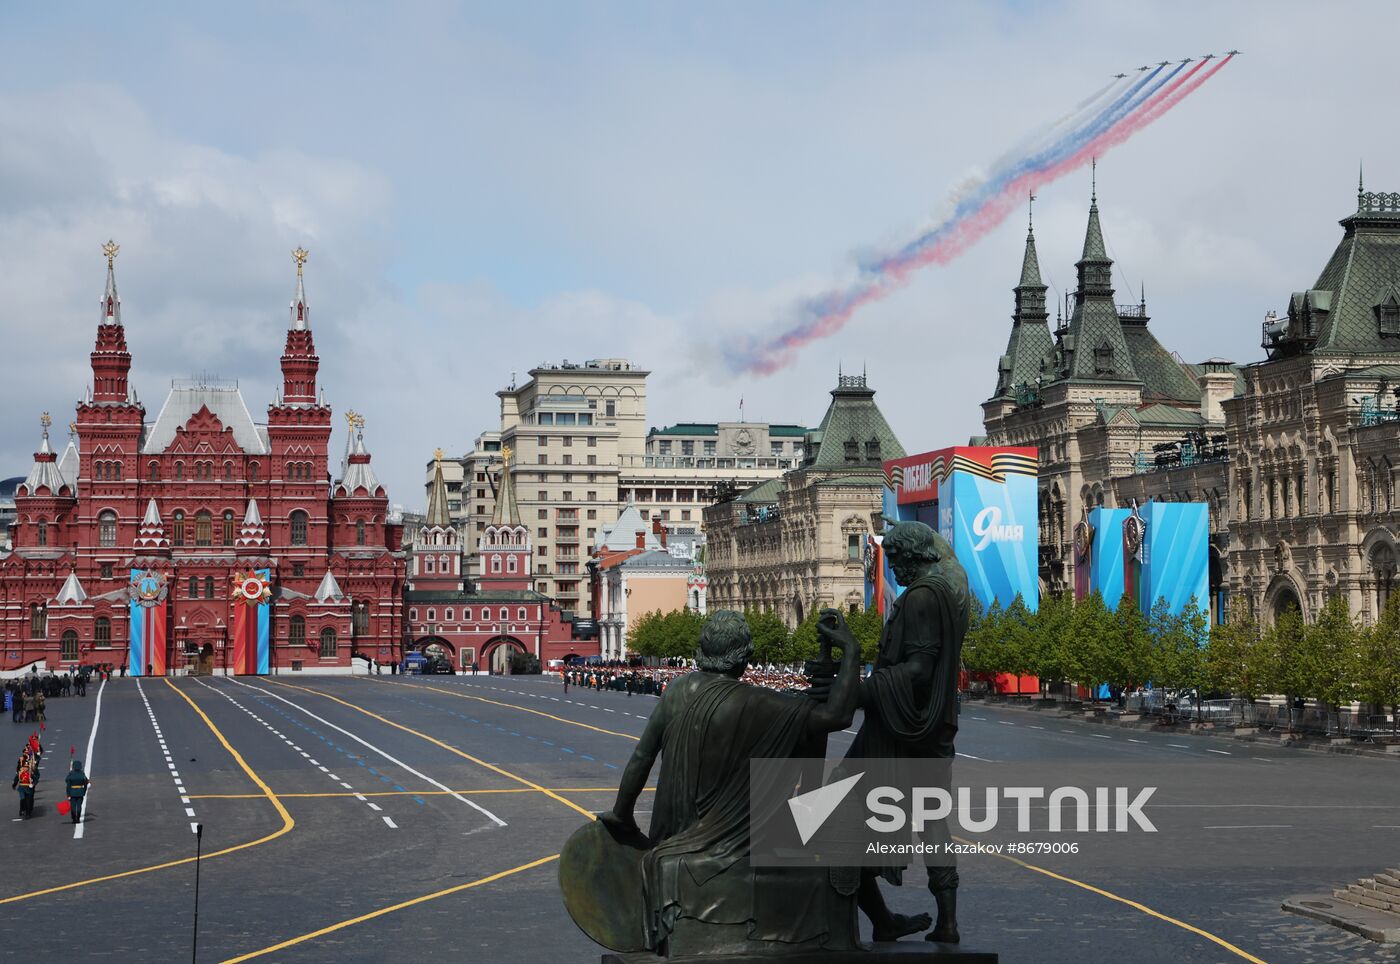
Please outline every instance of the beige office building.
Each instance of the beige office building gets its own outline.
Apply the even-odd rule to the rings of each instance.
[[[603,359],[545,365],[529,370],[527,382],[498,391],[501,417],[500,430],[481,433],[469,454],[443,462],[450,512],[470,548],[490,517],[505,450],[509,449],[512,478],[523,522],[530,527],[535,550],[533,588],[556,599],[562,610],[592,617],[585,567],[600,534],[631,500],[645,523],[657,520],[677,535],[698,536],[704,508],[720,493],[746,488],[797,466],[802,461],[805,429],[796,425],[739,422],[682,424],[648,429],[646,413],[646,372],[624,359]],[[424,485],[431,483],[432,464],[428,464]],[[469,572],[479,574],[476,560],[470,561]]]

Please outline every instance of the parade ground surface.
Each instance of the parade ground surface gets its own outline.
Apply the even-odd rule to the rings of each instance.
[[[653,697],[563,688],[556,677],[320,677],[296,675],[265,678],[114,679],[86,695],[49,701],[45,762],[34,819],[5,822],[0,927],[11,940],[22,934],[27,960],[188,961],[194,932],[196,824],[203,824],[197,956],[200,961],[598,961],[599,951],[570,921],[557,890],[557,855],[571,831],[611,804],[621,771],[657,702]],[[1016,786],[1050,771],[1059,785],[1153,784],[1159,788],[1148,811],[1160,832],[1091,834],[1101,845],[1093,855],[962,856],[959,913],[964,945],[1000,952],[1002,962],[1396,961],[1395,945],[1380,945],[1280,910],[1283,899],[1326,891],[1400,862],[1400,762],[1306,752],[1206,737],[1109,728],[1028,711],[970,703],[962,709],[957,782]],[[93,783],[84,821],[76,826],[56,812],[71,746],[86,763]],[[889,894],[896,910],[930,909],[922,870]],[[15,753],[32,727],[1,720]],[[834,734],[828,753],[841,754],[853,735]],[[1012,825],[981,839],[1013,840]],[[644,826],[651,803],[644,794],[637,813]]]

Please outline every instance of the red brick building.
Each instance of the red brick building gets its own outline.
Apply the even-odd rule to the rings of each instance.
[[[271,591],[262,619],[262,662],[229,671],[349,671],[352,651],[391,658],[401,637],[405,564],[400,526],[388,518],[388,496],[374,475],[363,437],[363,420],[349,412],[350,438],[334,485],[328,451],[333,416],[316,385],[318,366],[301,270],[307,253],[298,249],[296,287],[281,365],[283,384],[263,423],[255,423],[236,384],[196,380],[176,383],[152,420],[128,380],[131,365],[113,269],[116,246],[109,244],[107,281],[91,361],[93,385],[78,406],[62,456],[51,447],[46,413],[43,438],[28,478],[17,488],[11,550],[0,554],[0,667],[12,669],[45,659],[52,668],[86,662],[129,663],[133,672],[186,666],[189,654],[209,645],[217,668],[230,666],[235,607],[235,577],[262,573]]]
[[[597,654],[597,641],[573,640],[573,626],[551,599],[531,588],[531,567],[534,551],[529,529],[521,521],[508,466],[501,472],[492,519],[479,538],[477,552],[482,572],[474,583],[463,570],[465,554],[449,514],[439,451],[430,490],[426,521],[412,540],[406,601],[406,648],[448,658],[458,669],[469,669],[474,662],[484,671],[506,672],[513,654],[534,655],[546,668],[551,660]]]

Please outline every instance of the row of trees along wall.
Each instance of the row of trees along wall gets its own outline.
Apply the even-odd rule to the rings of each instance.
[[[975,606],[963,653],[964,666],[971,672],[1032,674],[1043,680],[1106,683],[1128,689],[1145,684],[1250,700],[1274,694],[1316,700],[1335,708],[1357,701],[1391,709],[1392,726],[1400,699],[1400,594],[1392,595],[1380,619],[1370,627],[1358,624],[1341,595],[1329,600],[1315,622],[1306,625],[1295,609],[1286,610],[1267,628],[1261,628],[1242,606],[1231,606],[1224,623],[1209,628],[1207,616],[1194,602],[1175,614],[1161,598],[1146,617],[1126,595],[1112,612],[1095,592],[1076,605],[1068,596],[1044,598],[1037,613],[1029,613],[1019,597],[1003,610],[996,602],[985,613]]]

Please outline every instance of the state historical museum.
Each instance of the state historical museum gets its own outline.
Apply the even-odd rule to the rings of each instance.
[[[100,662],[158,676],[182,667],[210,669],[249,675],[310,669],[348,672],[353,652],[388,661],[399,652],[405,570],[401,524],[390,519],[387,494],[374,475],[363,439],[363,419],[348,412],[349,440],[334,484],[328,463],[333,414],[316,387],[318,369],[302,275],[306,252],[298,248],[296,290],[281,363],[283,384],[263,423],[255,422],[235,382],[177,381],[152,420],[128,381],[131,366],[113,268],[117,245],[104,245],[108,271],[91,362],[92,387],[77,409],[67,446],[60,456],[50,442],[48,414],[32,470],[16,491],[11,551],[0,556],[1,669],[15,669],[43,659],[53,668]]]

